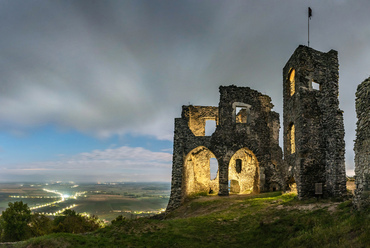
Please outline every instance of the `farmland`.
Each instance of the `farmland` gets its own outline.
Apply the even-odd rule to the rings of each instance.
[[[169,199],[170,187],[170,183],[117,183],[95,184],[56,183],[52,184],[0,184],[0,211],[6,210],[8,202],[22,201],[27,204],[31,208],[33,212],[38,212],[50,215],[56,215],[64,209],[71,208],[77,212],[92,215],[97,215],[101,220],[110,221],[120,215],[133,219],[139,217],[152,215],[158,213],[166,207]]]

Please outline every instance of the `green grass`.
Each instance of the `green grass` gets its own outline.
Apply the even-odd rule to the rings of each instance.
[[[353,211],[351,201],[339,202],[327,200],[320,200],[298,201],[293,194],[282,194],[278,192],[274,192],[251,196],[213,197],[199,197],[188,201],[180,208],[169,215],[167,219],[161,221],[146,219],[128,220],[112,225],[93,233],[83,235],[57,234],[36,238],[17,244],[17,247],[144,247],[347,247],[370,247],[370,211],[358,212]]]

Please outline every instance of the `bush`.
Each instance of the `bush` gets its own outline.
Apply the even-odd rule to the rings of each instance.
[[[65,210],[61,216],[58,216],[53,220],[46,216],[38,213],[32,214],[28,206],[21,201],[20,202],[10,203],[8,204],[9,208],[2,212],[2,216],[0,216],[0,240],[2,241],[9,242],[25,240],[29,238],[46,235],[54,232],[77,233],[82,233],[94,231],[103,226],[103,223],[95,216],[90,217],[88,216],[83,216],[77,213],[73,210]]]
[[[31,220],[30,224],[29,224],[31,228],[31,232],[33,237],[47,235],[45,234],[49,234],[52,232],[52,228],[53,222],[50,218],[44,215],[37,213],[36,213],[31,216]]]
[[[90,217],[86,216],[83,216],[77,213],[73,210],[65,210],[62,216],[58,216],[54,219],[53,226],[54,224],[53,231],[54,232],[58,232],[75,233],[73,234],[80,233],[89,232],[97,230],[102,224],[99,219],[95,216]]]

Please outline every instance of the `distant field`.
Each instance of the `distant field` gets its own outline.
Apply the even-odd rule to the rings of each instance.
[[[161,209],[166,208],[168,201],[168,197],[164,198],[154,197],[143,197],[133,198],[127,197],[120,195],[88,195],[86,198],[82,198],[76,201],[77,207],[74,208],[75,211],[82,213],[84,212],[95,215],[102,219],[111,220],[120,215],[128,215],[135,214],[135,212],[151,211],[152,212],[158,211]]]
[[[34,197],[42,197],[55,196],[55,194],[49,193],[43,190],[44,185],[35,185],[31,187],[30,185],[14,184],[0,184],[0,212],[4,211],[8,206],[8,202],[22,201],[30,207],[32,207],[55,201],[55,198],[31,198]],[[21,198],[14,198],[10,196],[16,196]],[[22,198],[23,197],[31,197],[29,198]]]
[[[123,215],[129,218],[135,218],[140,215],[148,215],[148,213],[141,213],[144,211],[153,214],[161,209],[166,208],[169,199],[170,191],[170,183],[118,183],[116,184],[83,184],[79,185],[75,184],[52,184],[46,185],[40,184],[30,185],[10,184],[0,184],[0,211],[5,210],[8,206],[8,202],[22,201],[31,207],[53,202],[62,198],[31,198],[40,196],[44,197],[49,196],[58,196],[57,194],[44,191],[43,188],[50,190],[54,190],[66,196],[72,196],[78,192],[83,192],[83,196],[81,196],[76,199],[70,198],[62,202],[34,210],[38,212],[51,213],[56,212],[73,204],[78,205],[72,209],[80,213],[87,213],[91,215],[97,215],[100,219],[105,219],[109,221],[115,218],[119,215]],[[11,195],[18,196],[31,197],[29,198],[10,198]]]

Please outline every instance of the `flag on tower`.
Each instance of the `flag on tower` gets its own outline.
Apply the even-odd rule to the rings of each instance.
[[[312,10],[309,6],[308,8],[308,17],[311,19],[312,14]]]

